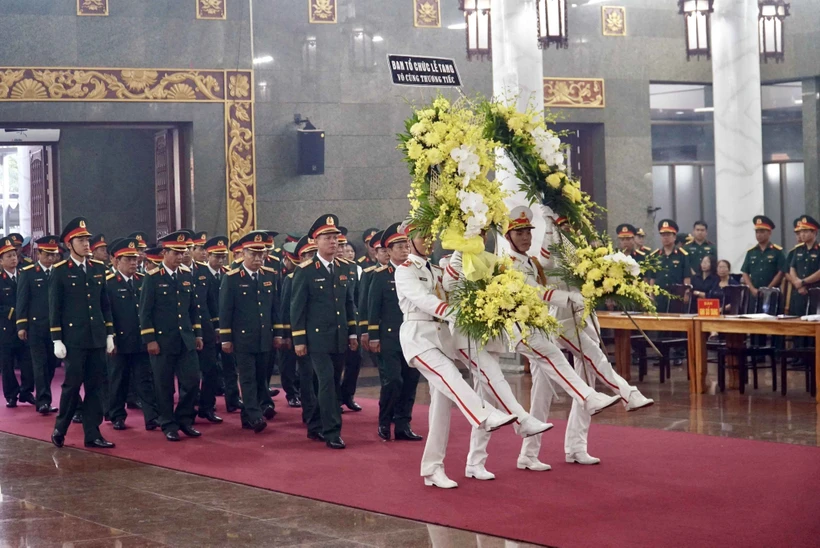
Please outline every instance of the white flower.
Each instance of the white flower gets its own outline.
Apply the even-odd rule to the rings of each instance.
[[[450,155],[458,164],[458,173],[464,176],[461,186],[465,188],[470,182],[474,178],[482,171],[479,162],[479,156],[474,153],[474,147],[462,145],[452,150]]]
[[[636,277],[640,275],[640,265],[632,258],[619,251],[615,253],[604,256],[602,260],[608,260],[614,262],[625,264],[626,269],[632,276]]]
[[[468,214],[464,238],[470,238],[479,235],[482,229],[486,226],[487,220],[488,206],[484,203],[483,198],[480,194],[463,190],[458,193],[462,213]]]
[[[531,133],[534,140],[536,149],[542,160],[550,166],[555,166],[562,171],[564,170],[565,156],[561,148],[561,141],[555,134],[541,127],[534,129]]]

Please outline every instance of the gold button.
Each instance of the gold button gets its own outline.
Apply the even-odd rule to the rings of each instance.
[[[183,329],[182,326],[179,326],[179,330],[182,330]]]
[[[341,312],[337,311],[337,315],[340,315],[340,313]]]
[[[319,329],[318,328],[314,331],[319,332]]]
[[[180,319],[182,317],[180,313],[178,316]]]
[[[32,320],[35,321],[36,321],[36,317],[33,317]]]
[[[260,317],[263,317],[263,313],[260,313]]]
[[[87,297],[89,298],[92,296],[89,294],[87,294]]]
[[[69,327],[73,327],[73,324],[71,323],[69,323]]]

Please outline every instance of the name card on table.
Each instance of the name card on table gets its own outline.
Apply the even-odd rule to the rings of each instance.
[[[388,58],[393,84],[426,87],[457,87],[461,86],[459,75],[453,59],[437,58],[418,56],[389,54]]]
[[[707,317],[715,317],[720,316],[721,312],[720,307],[720,299],[699,299],[697,305],[698,303],[698,316]]]

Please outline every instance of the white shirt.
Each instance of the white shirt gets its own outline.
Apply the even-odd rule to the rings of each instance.
[[[42,263],[38,261],[38,264],[44,273],[45,272],[46,274],[50,274],[50,272],[51,268],[49,267],[50,268],[45,267]]]
[[[317,253],[316,256],[321,262],[325,268],[329,271],[331,270],[331,269],[330,265],[334,262],[331,260],[332,261],[327,261],[320,255],[322,254]]]
[[[73,255],[70,255],[70,256],[72,260],[77,266],[82,267],[86,266],[87,262],[88,261],[84,258],[82,261],[78,261]]]
[[[165,270],[168,274],[170,276],[174,276],[179,271],[172,271],[163,261],[162,265]]]
[[[12,280],[16,281],[16,273],[10,272],[4,269],[6,273]]]
[[[213,276],[218,277],[220,273],[221,272],[212,269],[209,264],[207,265],[209,270]]]
[[[243,262],[242,266],[245,270],[253,279],[254,275],[259,274],[259,271],[254,272],[247,268],[247,267]]]
[[[117,271],[118,274],[124,279],[126,283],[128,283],[130,282],[132,278],[127,276],[120,271]]]

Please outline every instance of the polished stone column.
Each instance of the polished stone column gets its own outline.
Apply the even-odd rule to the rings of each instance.
[[[758,35],[758,0],[717,0],[712,18],[712,51],[716,180],[717,242],[720,258],[730,260],[734,272],[739,272],[746,250],[756,244],[751,217],[764,212],[764,194],[762,164],[761,86]]]
[[[817,213],[820,208],[820,188],[817,183],[820,179],[820,78],[807,78],[802,81],[802,119],[804,144],[803,153],[804,157],[805,209],[806,213]]]
[[[31,236],[31,169],[30,171],[31,163],[30,156],[32,151],[40,147],[17,146],[18,179],[19,224],[21,233],[26,236]]]

